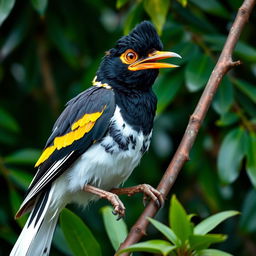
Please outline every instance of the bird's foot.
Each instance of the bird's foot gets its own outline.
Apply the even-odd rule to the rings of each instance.
[[[104,198],[108,200],[112,205],[114,209],[113,209],[112,213],[115,215],[117,215],[117,220],[119,220],[125,216],[125,207],[124,205],[117,195],[110,192],[108,192],[109,194],[105,197]]]
[[[112,193],[119,195],[124,194],[128,194],[126,195],[131,196],[135,194],[136,193],[142,193],[144,194],[143,199],[144,206],[146,204],[149,199],[153,200],[154,202],[159,208],[163,206],[164,204],[164,198],[162,194],[158,190],[154,189],[151,185],[145,184],[141,184],[139,185],[128,188],[116,188],[111,190]]]
[[[141,184],[142,188],[141,189],[144,194],[143,199],[143,201],[144,207],[150,199],[154,201],[154,202],[159,208],[163,207],[164,203],[164,198],[160,191],[159,191],[151,186],[152,185],[145,184]]]
[[[117,195],[114,193],[100,189],[96,187],[89,185],[85,185],[84,189],[83,189],[84,191],[89,192],[107,200],[111,203],[114,209],[113,210],[113,214],[116,215],[117,215],[117,220],[119,220],[125,216],[125,207],[124,205]]]

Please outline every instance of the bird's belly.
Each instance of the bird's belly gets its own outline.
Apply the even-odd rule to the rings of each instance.
[[[83,188],[85,184],[90,184],[97,187],[104,189],[110,189],[117,186],[128,178],[132,171],[138,164],[141,158],[142,154],[138,150],[126,151],[119,150],[119,152],[106,152],[105,148],[101,145],[97,144],[84,153],[77,162],[70,170],[69,175],[69,184],[70,190],[75,190]],[[72,177],[76,177],[75,179]]]
[[[68,181],[68,189],[72,194],[72,201],[76,201],[77,203],[82,204],[89,200],[95,199],[95,197],[87,194],[86,196],[82,190],[85,185],[89,184],[105,190],[109,190],[118,186],[128,178],[134,169],[139,163],[145,147],[145,140],[149,143],[147,138],[141,133],[136,134],[136,142],[134,145],[134,141],[129,141],[126,149],[120,149],[119,145],[112,140],[110,136],[106,136],[100,143],[95,144],[81,156],[79,160],[71,167],[67,175]],[[111,150],[108,148],[111,146]],[[110,146],[106,147],[106,145]]]
[[[96,197],[82,191],[83,187],[87,184],[89,184],[104,190],[108,190],[117,187],[127,179],[138,164],[144,152],[148,150],[151,137],[151,132],[149,135],[145,135],[141,132],[136,131],[130,127],[127,123],[125,123],[120,114],[119,109],[117,109],[111,122],[108,134],[100,141],[94,144],[84,153],[75,162],[67,171],[59,183],[62,183],[63,187],[70,196],[69,201],[74,201],[81,204],[85,203],[95,198]]]
[[[117,187],[127,179],[130,175],[134,168],[138,165],[142,155],[138,150],[134,150],[129,152],[123,151],[115,152],[111,153],[107,152],[103,146],[99,144],[92,146],[89,150],[82,155],[79,160],[72,166],[67,174],[68,184],[68,190],[72,196],[71,202],[72,200],[80,204],[87,203],[87,201],[95,199],[95,197],[90,194],[86,193],[82,191],[83,187],[87,184],[106,190]]]

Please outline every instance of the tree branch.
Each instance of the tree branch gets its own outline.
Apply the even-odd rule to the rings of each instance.
[[[41,71],[44,88],[46,93],[49,100],[50,105],[55,115],[59,114],[59,105],[60,107],[59,100],[56,90],[54,80],[52,74],[51,66],[49,60],[47,50],[45,39],[41,36],[38,39],[38,55],[41,68]]]
[[[241,61],[232,61],[232,54],[235,46],[245,25],[248,20],[256,1],[256,0],[244,0],[243,4],[240,7],[234,22],[231,28],[225,44],[217,63],[211,75],[200,99],[193,113],[190,118],[189,122],[183,137],[179,146],[163,177],[158,186],[158,190],[166,197],[173,185],[182,167],[189,158],[189,153],[197,136],[199,130],[219,85],[225,74],[232,68],[241,64]],[[147,217],[154,217],[158,210],[154,203],[150,202],[130,231],[125,241],[120,246],[119,250],[127,247],[137,242],[146,234],[146,230],[148,223]],[[123,256],[129,255],[129,253],[124,253]]]

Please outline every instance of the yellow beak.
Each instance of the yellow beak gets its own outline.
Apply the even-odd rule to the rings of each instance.
[[[154,51],[154,52],[148,55],[149,56],[143,59],[140,59],[133,63],[128,66],[128,69],[132,71],[136,71],[140,70],[149,69],[170,68],[174,68],[179,66],[176,65],[167,63],[157,62],[156,61],[158,60],[175,57],[179,58],[183,58],[178,54],[173,52],[161,51]]]

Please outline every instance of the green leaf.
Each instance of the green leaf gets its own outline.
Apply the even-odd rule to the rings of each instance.
[[[17,239],[17,234],[14,232],[15,231],[10,228],[12,227],[6,226],[5,227],[1,229],[0,236],[1,239],[6,240],[9,244],[13,244],[15,243]]]
[[[6,18],[7,18],[11,11],[14,5],[15,1],[16,0],[1,0],[0,3],[0,27]]]
[[[197,45],[191,42],[182,42],[178,44],[176,44],[173,48],[172,46],[172,51],[178,53],[181,57],[182,55],[182,59],[177,59],[179,60],[179,64],[177,65],[180,65],[190,61],[192,59],[199,55],[200,55],[199,48]]]
[[[101,254],[101,250],[99,245],[97,241],[89,229],[83,222],[79,217],[69,210],[65,209],[61,212],[60,217],[60,224],[66,240],[75,256],[100,256]]]
[[[206,55],[199,55],[192,59],[191,60],[186,67],[185,74],[186,85],[189,90],[189,91],[194,92],[200,90],[207,82],[214,66],[212,60]]]
[[[21,129],[20,128],[18,124],[14,118],[5,110],[2,108],[0,108],[0,127],[4,128],[9,131],[13,132],[17,132]]]
[[[255,62],[256,60],[256,51],[255,47],[253,47],[243,42],[239,41],[236,46],[234,50],[234,54],[242,59],[243,59],[247,62]]]
[[[5,38],[1,46],[0,52],[1,60],[2,61],[23,41],[27,34],[29,30],[30,23],[28,22],[32,19],[31,18],[30,12],[26,12],[25,15],[18,19],[14,27],[11,29],[10,30],[8,34]]]
[[[199,14],[200,10],[197,14],[192,12],[191,9],[192,8],[178,8],[178,13],[179,17],[183,19],[188,25],[189,23],[189,27],[195,31],[200,34],[211,33],[216,33],[217,29],[214,23],[209,21],[205,15],[201,15]],[[177,11],[177,8],[175,8],[175,11]],[[184,35],[188,34],[184,31],[185,32]]]
[[[12,213],[14,217],[17,212],[23,200],[22,198],[15,189],[10,189],[10,201],[12,209]],[[22,228],[25,224],[28,217],[27,216],[25,217],[19,218],[16,220],[20,227]]]
[[[201,167],[203,163],[204,167],[199,173],[198,178],[198,185],[200,186],[200,190],[204,195],[204,206],[201,207],[205,207],[206,203],[208,208],[209,206],[209,209],[213,209],[215,210],[219,209],[219,208],[221,204],[221,198],[219,190],[219,182],[213,182],[213,180],[218,180],[217,172],[213,171],[213,166],[206,164],[208,163],[208,159],[202,159],[202,154],[198,153],[200,154],[198,160],[193,159],[193,163],[194,162],[196,161]],[[197,172],[199,167],[196,167]],[[191,157],[192,159],[192,154]]]
[[[236,11],[240,8],[241,4],[241,1],[239,0],[228,0],[228,3],[233,10]]]
[[[117,0],[116,4],[116,8],[119,9],[129,1],[130,0]]]
[[[188,6],[187,5],[187,0],[176,0],[184,7]]]
[[[247,146],[246,155],[247,160],[246,163],[246,170],[252,184],[256,189],[256,134],[254,133],[250,133],[250,134]]]
[[[171,103],[175,96],[182,87],[183,82],[184,80],[182,71],[181,71],[170,72],[172,73],[169,75],[164,75],[160,74],[158,78],[154,87],[154,91],[156,94],[158,99],[157,112],[158,113],[159,113],[163,112],[166,107]]]
[[[224,77],[217,92],[213,102],[213,107],[217,113],[222,114],[227,112],[230,108],[234,101],[233,91],[233,87],[232,84],[227,77]]]
[[[122,242],[124,241],[127,235],[127,227],[123,219],[121,219],[118,221],[116,220],[116,216],[114,216],[112,212],[112,208],[110,206],[106,206],[101,209],[104,225],[107,232],[109,238],[114,249],[117,250]]]
[[[165,256],[167,255],[176,248],[176,247],[172,245],[168,242],[163,240],[149,240],[149,241],[138,243],[128,247],[122,250],[117,252],[117,255],[119,255],[123,253],[124,252],[140,252],[138,251],[153,253],[160,253]]]
[[[170,225],[172,229],[177,236],[182,242],[184,244],[187,239],[192,232],[192,227],[188,217],[183,207],[177,199],[175,195],[173,195],[171,199],[171,203],[169,213],[169,219]]]
[[[5,158],[5,163],[12,164],[26,164],[31,165],[35,164],[41,153],[41,151],[36,149],[26,148],[24,149],[22,149],[15,152]]]
[[[200,256],[232,256],[232,254],[227,253],[223,251],[215,249],[203,249],[205,250],[201,250],[197,251],[197,254],[195,255]]]
[[[249,98],[255,103],[256,103],[256,90],[255,85],[252,84],[242,80],[238,79],[233,79],[233,81],[237,88],[241,89],[239,90],[241,91]]]
[[[236,46],[234,50],[234,54],[238,57],[246,61],[246,62],[250,62],[255,63],[256,59],[256,49],[251,46],[243,42],[239,41]],[[214,35],[209,35],[203,36],[204,40],[209,43],[213,44],[215,50],[220,51],[221,51],[223,47],[227,37],[219,34],[212,34]]]
[[[31,2],[37,12],[42,16],[44,15],[48,2],[48,0],[31,0]]]
[[[226,112],[221,115],[221,118],[215,123],[219,126],[227,126],[231,125],[235,123],[239,120],[239,116],[235,113],[231,112]]]
[[[55,231],[54,230],[53,243],[54,247],[58,249],[61,253],[62,251],[62,255],[67,255],[71,256],[74,254],[72,254],[70,249],[67,244],[62,230],[59,226],[60,225],[57,225]]]
[[[206,234],[210,231],[214,229],[215,227],[228,218],[229,218],[238,214],[240,213],[236,211],[225,211],[213,215],[207,218],[202,221],[197,225],[194,228],[194,234],[198,235],[202,235]]]
[[[26,189],[27,189],[31,181],[32,181],[33,175],[29,173],[22,170],[12,169],[14,168],[9,168],[9,175],[14,182],[16,183],[25,190]]]
[[[222,143],[219,151],[217,163],[218,171],[219,176],[223,182],[229,184],[235,181],[238,177],[242,160],[245,154],[245,146],[247,138],[247,135],[244,129],[240,128],[239,128],[232,130],[227,134]]]
[[[251,190],[250,192],[246,194],[245,200],[244,200],[241,212],[242,212],[240,220],[240,226],[242,229],[243,230],[250,233],[256,232],[256,191],[252,189]]]
[[[0,143],[2,144],[11,145],[13,145],[11,146],[16,145],[18,139],[16,134],[8,132],[9,131],[5,130],[2,129],[0,133]]]
[[[51,40],[55,46],[58,51],[59,51],[61,55],[72,68],[76,68],[79,64],[78,59],[78,54],[77,49],[66,29],[64,28],[58,19],[54,16],[48,20],[49,24],[49,28],[47,31],[49,40]]]
[[[219,1],[215,0],[209,0],[205,1],[199,0],[190,0],[190,2],[194,3],[196,5],[206,12],[211,13],[209,14],[214,14],[227,19],[228,17],[229,19],[230,15],[228,12]]]
[[[181,241],[180,240],[173,231],[172,229],[158,221],[148,217],[148,219],[152,225],[156,228],[170,241],[175,245],[178,247],[181,245]]]
[[[189,237],[189,239],[190,247],[194,250],[196,250],[207,249],[211,244],[216,243],[222,242],[226,240],[227,238],[227,236],[222,234],[207,234],[205,235],[193,235]]]
[[[144,0],[144,7],[146,11],[150,17],[153,23],[154,24],[159,35],[161,35],[163,27],[165,23],[167,14],[169,9],[170,1],[168,0]]]
[[[129,33],[134,26],[139,22],[141,14],[143,9],[142,8],[142,4],[140,2],[136,2],[130,9],[125,19],[124,24],[124,33],[125,35]]]
[[[236,91],[236,100],[243,111],[244,113],[249,115],[249,117],[255,118],[256,108],[256,104],[248,99],[248,97],[244,95],[244,94],[237,90]]]

